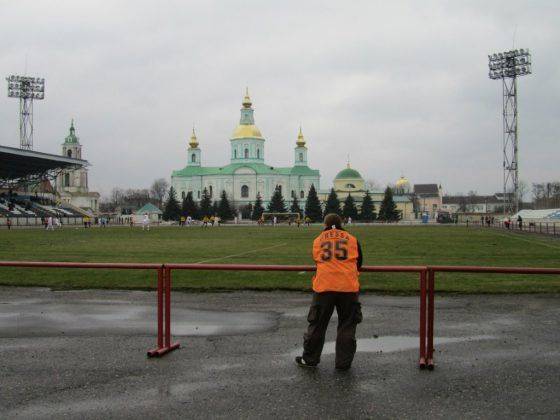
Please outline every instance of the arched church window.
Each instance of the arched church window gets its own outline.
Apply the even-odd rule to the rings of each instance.
[[[200,189],[197,193],[197,197],[199,200],[201,196]]]
[[[241,197],[244,198],[248,198],[249,194],[249,187],[247,185],[243,185],[241,188]]]
[[[209,196],[212,197],[213,197],[213,188],[210,184],[209,189]]]
[[[67,151],[67,155],[70,159],[72,156],[72,151],[70,150]]]
[[[296,197],[296,193],[295,190],[292,190],[291,193],[291,197],[294,198]]]
[[[303,160],[303,153],[299,153],[299,161],[302,162],[303,162],[304,158]]]
[[[237,159],[237,149],[234,149],[234,158]]]
[[[67,172],[64,176],[64,187],[69,187],[70,185],[70,174],[68,173]]]
[[[300,198],[304,198],[305,196],[305,194],[303,190],[301,190],[300,193]]]
[[[196,154],[193,153],[191,156],[191,162],[194,163],[196,162]]]
[[[260,149],[257,149],[257,159],[260,159]]]
[[[247,159],[249,158],[249,150],[247,147],[244,151],[244,158]]]
[[[185,198],[185,191],[182,191],[181,196],[184,201]]]
[[[346,184],[346,188],[356,188],[354,184]]]

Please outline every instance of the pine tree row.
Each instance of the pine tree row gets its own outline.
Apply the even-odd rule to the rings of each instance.
[[[329,194],[323,210],[314,185],[310,186],[305,205],[305,215],[313,222],[320,222],[325,214],[336,213],[346,219],[358,220],[368,222],[376,220],[392,222],[399,220],[400,214],[394,201],[392,189],[387,187],[378,213],[368,190],[365,195],[359,212],[353,197],[349,193],[342,204],[333,187]],[[196,219],[206,216],[218,216],[222,221],[234,219],[235,212],[230,203],[225,191],[222,191],[219,201],[212,201],[212,197],[206,188],[204,189],[199,204],[193,199],[192,192],[188,192],[181,205],[177,199],[175,189],[170,187],[164,206],[163,220],[178,220],[182,216],[190,216]],[[288,211],[280,187],[276,187],[266,210],[272,213],[284,213]],[[255,202],[241,210],[254,221],[260,219],[264,211],[262,197],[258,193]],[[299,201],[294,194],[289,211],[302,215],[302,211],[299,205]]]

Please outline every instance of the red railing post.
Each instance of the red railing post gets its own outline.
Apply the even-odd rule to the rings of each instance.
[[[164,268],[164,274],[165,296],[165,347],[168,348],[171,346],[171,332],[170,334],[171,326],[171,302],[170,298],[171,292],[171,272],[169,268]]]
[[[424,270],[420,272],[420,301],[419,308],[420,306],[419,323],[420,321],[419,330],[419,368],[423,370],[426,366],[426,271]]]
[[[434,346],[434,319],[435,307],[434,303],[435,279],[435,274],[434,270],[430,269],[428,271],[428,315],[427,338],[427,361],[426,359],[427,368],[431,370],[434,368],[433,356]]]
[[[179,343],[171,343],[171,269],[163,265],[158,270],[158,290],[157,294],[158,312],[158,337],[157,348],[148,351],[148,357],[153,357],[162,356],[167,353],[180,347]]]
[[[158,326],[157,343],[157,348],[147,352],[148,357],[155,357],[162,356],[167,353],[180,347],[180,343],[171,343],[171,298],[171,270],[163,265],[158,269],[157,302],[157,322]]]
[[[163,347],[163,268],[159,268],[157,271],[157,345],[158,349]]]

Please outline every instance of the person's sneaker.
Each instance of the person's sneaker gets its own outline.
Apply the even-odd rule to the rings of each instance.
[[[298,356],[295,358],[295,362],[298,366],[308,368],[314,368],[318,365],[314,364],[310,364],[305,361],[302,356]]]

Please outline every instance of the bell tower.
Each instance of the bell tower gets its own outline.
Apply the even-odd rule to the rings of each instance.
[[[57,189],[61,191],[76,193],[88,193],[88,170],[83,166],[77,169],[67,169],[62,171],[58,176],[56,181]],[[82,147],[75,133],[74,121],[72,119],[68,134],[62,144],[62,155],[69,158],[82,159]]]
[[[305,140],[303,135],[301,126],[300,125],[298,137],[296,142],[296,146],[294,150],[295,154],[294,155],[294,166],[307,166],[307,149]]]
[[[196,136],[194,126],[192,132],[188,146],[188,153],[187,166],[196,166],[201,167],[201,149],[199,148],[199,144]]]

